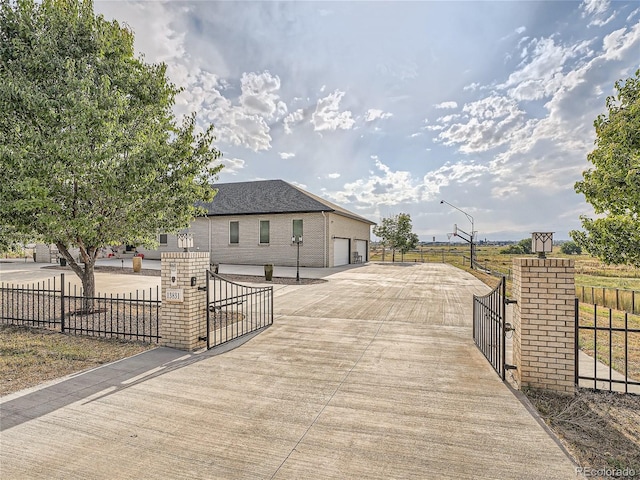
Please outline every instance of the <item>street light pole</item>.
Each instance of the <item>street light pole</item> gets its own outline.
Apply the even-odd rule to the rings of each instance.
[[[444,200],[441,200],[440,204],[445,204],[461,212],[467,217],[471,224],[471,231],[469,236],[470,250],[471,259],[470,260],[472,270],[474,268],[473,264],[474,258],[474,234],[475,236],[474,220],[473,216],[457,207]]]

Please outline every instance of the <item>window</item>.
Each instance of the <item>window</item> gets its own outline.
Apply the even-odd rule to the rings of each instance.
[[[238,244],[239,242],[239,222],[237,221],[230,221],[229,224],[229,243],[232,244]]]
[[[260,221],[260,244],[268,244],[269,242],[269,221]]]
[[[166,234],[160,234],[159,237],[159,244],[162,245],[167,245],[168,241],[168,235]]]
[[[297,238],[301,238],[303,235],[303,221],[302,219],[296,220],[294,218],[293,223],[293,237]]]

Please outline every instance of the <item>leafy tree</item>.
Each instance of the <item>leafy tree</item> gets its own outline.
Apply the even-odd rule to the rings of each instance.
[[[403,257],[406,252],[416,247],[419,240],[417,235],[411,231],[412,227],[410,215],[403,213],[389,217],[383,218],[380,225],[375,226],[373,230],[374,235],[380,238],[383,246],[391,248],[393,253],[392,261],[395,261],[395,251],[400,250]]]
[[[561,252],[568,255],[578,254],[578,255],[582,253],[582,248],[574,242],[572,241],[565,241],[561,246]]]
[[[38,234],[46,243],[54,243],[80,278],[87,298],[95,295],[94,265],[100,247],[125,243],[154,246],[158,231],[176,231],[187,226],[200,211],[195,206],[197,201],[210,201],[214,194],[209,184],[220,169],[211,163],[221,155],[212,145],[214,138],[212,128],[197,134],[195,113],[178,125],[172,113],[175,97],[181,90],[167,80],[165,64],[149,64],[134,56],[134,35],[129,29],[95,14],[91,0],[0,0],[0,225],[5,225],[17,233]],[[70,253],[72,246],[80,249],[79,263]]]
[[[402,213],[397,216],[396,244],[396,248],[399,249],[402,255],[402,261],[404,261],[404,254],[410,250],[415,249],[419,241],[418,235],[412,232],[412,224],[410,215]]]
[[[500,251],[501,254],[532,254],[532,242],[531,238],[526,238],[521,240],[516,244],[511,245],[505,248]]]
[[[374,235],[380,238],[380,242],[383,248],[383,262],[384,260],[384,256],[385,248],[392,248],[393,254],[393,260],[395,260],[395,242],[397,223],[394,217],[384,217],[379,225],[374,226],[373,231]]]
[[[523,254],[531,254],[532,252],[532,239],[530,238],[526,238],[519,241],[518,244],[521,249]]]
[[[582,193],[600,217],[593,219],[581,216],[583,231],[573,231],[569,233],[577,244],[607,264],[626,264],[640,267],[640,70],[636,70],[635,77],[614,83],[618,95],[607,97],[606,104],[609,114],[601,114],[594,122],[596,133],[596,147],[587,157],[594,167],[583,172],[583,180],[575,184],[575,192]]]
[[[520,244],[512,244],[507,247],[500,250],[501,255],[502,254],[524,254],[524,252]]]

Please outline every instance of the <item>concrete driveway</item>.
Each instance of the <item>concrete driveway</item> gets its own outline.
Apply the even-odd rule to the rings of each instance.
[[[460,270],[442,264],[372,265],[333,274],[326,283],[306,286],[277,286],[275,302],[276,324],[236,349],[218,356],[213,352],[186,355],[163,348],[84,374],[94,376],[93,388],[84,388],[81,375],[42,389],[3,397],[0,408],[37,412],[43,398],[32,407],[27,404],[48,388],[59,397],[55,409],[45,409],[1,431],[0,468],[3,478],[123,479],[127,478],[270,479],[390,479],[545,479],[576,478],[574,464],[489,366],[471,339],[472,294],[489,291],[485,285]],[[103,390],[94,386],[109,371],[127,372],[130,376],[116,384],[105,381]],[[161,364],[163,353],[174,358]]]

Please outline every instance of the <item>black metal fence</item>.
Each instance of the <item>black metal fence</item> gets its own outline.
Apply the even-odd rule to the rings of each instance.
[[[207,348],[212,348],[242,336],[269,326],[273,324],[273,286],[254,287],[237,284],[209,271],[207,275],[207,333],[206,338]]]
[[[640,394],[640,316],[596,304],[581,303],[576,297],[575,306],[576,315],[575,322],[575,383],[580,387],[601,390]]]
[[[158,287],[151,289],[128,294],[85,297],[82,291],[69,283],[65,284],[64,274],[61,274],[60,279],[54,278],[28,285],[0,284],[0,323],[33,326],[60,330],[64,333],[156,343],[159,341],[160,308],[161,304]]]

